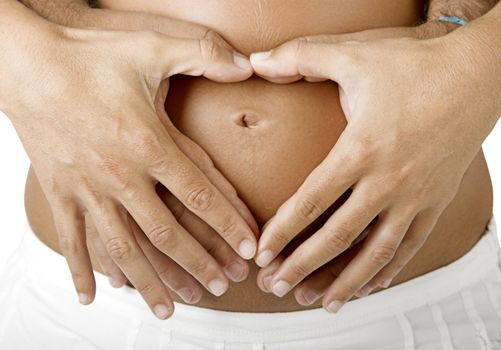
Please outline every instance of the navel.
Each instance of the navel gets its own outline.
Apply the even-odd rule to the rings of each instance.
[[[255,114],[247,113],[240,113],[235,120],[235,123],[240,126],[243,127],[251,129],[257,127],[258,125],[258,118]]]

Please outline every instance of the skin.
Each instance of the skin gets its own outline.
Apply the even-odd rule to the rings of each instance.
[[[498,39],[501,32],[501,5],[497,5],[487,15],[446,36],[431,40],[417,40],[409,38],[346,41],[334,35],[313,36],[295,39],[270,51],[251,54],[251,62],[256,73],[274,82],[285,83],[305,78],[311,81],[329,79],[339,83],[342,105],[348,124],[336,145],[322,163],[312,172],[293,196],[286,201],[266,224],[260,239],[256,263],[266,267],[299,231],[315,219],[347,189],[353,187],[352,195],[330,218],[323,227],[298,247],[282,262],[269,281],[273,294],[283,296],[314,271],[345,251],[366,226],[378,215],[378,220],[369,233],[358,253],[326,289],[321,303],[327,311],[335,312],[358,291],[372,281],[386,287],[425,242],[440,215],[452,200],[467,169],[501,114],[501,47]],[[405,145],[394,141],[405,140]],[[385,62],[397,62],[391,66]]]
[[[164,34],[187,38],[208,38],[226,47],[230,47],[217,33],[201,25],[150,14],[90,8],[86,1],[59,0],[55,1],[35,0],[22,2],[42,16],[55,23],[69,27],[132,30],[154,30]],[[228,243],[222,239],[213,228],[190,211],[162,185],[157,184],[158,194],[177,219],[178,223],[183,227],[216,259],[229,279],[237,283],[246,278],[249,272],[249,265],[237,255]],[[164,283],[176,292],[185,302],[196,303],[201,299],[203,286],[169,257],[160,253],[148,240],[144,240],[142,232],[129,215],[127,215],[138,243]],[[249,224],[256,235],[258,229],[252,216],[247,208],[236,195],[235,191],[218,172],[207,155],[199,146],[179,132],[165,112],[162,96],[155,101],[155,107],[158,114],[165,117],[161,119],[179,147],[222,189]],[[90,218],[86,222],[87,242],[94,269],[103,273],[109,277],[111,285],[118,288],[127,283],[127,278],[109,255]],[[38,217],[44,216],[37,209],[33,209],[27,202],[28,212]],[[60,252],[58,243],[46,238],[47,245]],[[39,187],[37,183],[29,186]]]
[[[420,31],[426,27],[423,26],[418,28],[420,29],[414,31],[414,28],[404,29],[389,29],[378,31],[373,31],[368,33],[364,33],[365,36],[384,37],[395,35],[398,36],[404,35],[403,36],[409,35],[412,36],[416,35],[420,37],[424,36],[428,29],[425,31]],[[144,15],[138,16],[136,21],[132,20],[133,16],[128,15],[131,20],[126,23],[132,23],[131,26],[138,25],[138,23],[151,23],[151,21],[146,20],[142,22],[146,16]],[[443,25],[435,23],[436,24],[429,25],[425,28],[437,28],[442,31]],[[111,15],[112,11],[109,11],[106,16],[110,15],[109,19],[110,18],[114,19],[117,23],[121,23],[117,20],[118,16]],[[150,20],[151,19],[155,19],[154,23],[158,23],[158,16],[151,16]],[[113,261],[109,258],[109,266],[113,265]],[[113,21],[103,21],[103,23],[113,23]],[[104,260],[106,258],[106,254],[102,254]],[[96,231],[91,228],[89,232],[94,232]],[[173,28],[177,28],[177,26],[172,26]],[[123,26],[123,23],[119,24]],[[349,39],[346,36],[345,39]],[[99,239],[97,242],[99,243]],[[102,252],[106,252],[105,250]]]
[[[155,192],[155,183],[161,183],[190,210],[209,225],[246,260],[254,255],[256,243],[253,221],[230,184],[214,169],[207,156],[193,145],[179,145],[169,128],[166,115],[159,114],[155,107],[157,100],[164,100],[168,90],[168,77],[174,74],[201,75],[224,83],[247,79],[252,72],[247,60],[223,43],[206,36],[195,39],[183,39],[152,32],[129,32],[73,29],[56,26],[37,17],[16,2],[2,0],[2,34],[8,27],[11,37],[2,41],[2,61],[7,63],[1,73],[8,81],[17,81],[16,86],[3,86],[0,106],[10,118],[30,158],[45,195],[49,201],[59,236],[59,245],[68,262],[81,304],[91,303],[95,293],[95,282],[86,244],[85,218],[90,217],[110,257],[120,268],[159,318],[167,318],[173,311],[173,304],[166,287],[134,238],[134,233],[127,217],[128,212],[154,246],[182,267],[215,295],[221,295],[229,285],[221,265],[177,221]],[[37,72],[36,79],[25,81],[17,76],[19,69]],[[71,98],[80,111],[77,115],[64,106],[66,98]],[[34,52],[43,52],[44,67],[29,59]],[[20,94],[18,89],[29,83],[37,95]],[[104,92],[97,101],[92,96],[95,89]],[[113,92],[107,88],[110,78],[115,82]],[[31,27],[17,25],[23,21],[31,22]],[[42,116],[34,111],[47,110]],[[46,99],[53,102],[47,109]]]

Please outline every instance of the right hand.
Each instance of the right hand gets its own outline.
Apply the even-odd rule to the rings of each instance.
[[[50,204],[62,251],[68,262],[76,289],[82,302],[89,303],[94,298],[95,282],[86,243],[84,217],[88,216],[94,224],[110,255],[159,318],[166,318],[174,311],[172,301],[165,286],[139,246],[127,222],[126,212],[130,214],[156,248],[170,257],[216,296],[226,291],[228,281],[217,261],[175,219],[154,191],[159,181],[191,211],[208,224],[246,260],[255,255],[256,240],[252,229],[236,208],[176,144],[159,119],[154,104],[161,82],[173,74],[201,75],[220,82],[245,81],[253,72],[244,57],[235,56],[232,50],[209,39],[180,39],[148,31],[139,32],[84,30],[55,27],[54,31],[36,51],[37,57],[25,54],[22,61],[9,62],[9,76],[3,78],[17,83],[7,94],[7,112],[27,152],[45,195]]]
[[[212,228],[190,211],[162,185],[158,183],[156,192],[172,213],[176,219],[216,260],[230,279],[235,282],[240,282],[248,276],[249,271],[248,264],[232,250],[232,249]],[[188,273],[174,261],[154,247],[131,216],[127,214],[128,222],[133,233],[140,247],[160,278],[169,288],[177,293],[186,303],[193,304],[199,302],[202,296],[202,287],[193,276]],[[91,220],[86,220],[87,244],[90,252],[92,252],[101,271],[110,278],[110,282],[113,287],[121,287],[128,281],[122,272],[109,255],[104,244]]]

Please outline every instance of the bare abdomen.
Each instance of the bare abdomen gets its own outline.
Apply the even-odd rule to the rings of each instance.
[[[202,78],[175,77],[171,81],[171,88],[167,102],[167,110],[175,125],[207,151],[220,171],[231,181],[261,224],[271,217],[279,206],[297,189],[312,169],[322,161],[334,144],[345,126],[345,120],[340,107],[336,83],[311,83],[302,82],[288,85],[275,85],[255,77],[245,82],[233,84],[217,84]],[[216,30],[241,52],[248,54],[253,51],[266,50],[294,37],[308,34],[335,33],[353,31],[385,26],[412,25],[419,17],[420,0],[368,1],[364,0],[244,1],[221,0],[203,1],[148,1],[108,0],[100,2],[107,7],[149,11],[203,24]],[[428,240],[419,252],[392,282],[397,284],[435,269],[453,261],[466,253],[480,238],[492,213],[492,189],[485,160],[481,151],[468,170],[454,200],[444,212]],[[287,311],[306,308],[296,303],[291,293],[282,298],[260,292],[256,284],[257,267],[251,262],[250,277],[245,282],[231,284],[229,289],[221,298],[205,293],[199,305],[224,310],[259,312]],[[48,205],[32,170],[29,174],[26,190],[26,206],[29,220],[36,234],[53,249],[58,250],[57,239]],[[320,307],[319,301],[307,308]],[[173,294],[176,301],[183,302]]]

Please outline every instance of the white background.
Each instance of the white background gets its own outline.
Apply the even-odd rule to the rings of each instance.
[[[8,256],[19,242],[20,233],[25,221],[25,214],[23,201],[24,197],[24,185],[28,168],[29,168],[29,161],[11,123],[7,117],[0,112],[0,222],[0,267],[4,264]],[[501,148],[501,122],[499,124],[484,143],[484,147],[494,186],[494,213],[497,218],[501,218],[501,159],[499,151]],[[501,235],[498,231],[498,237],[501,242]]]

